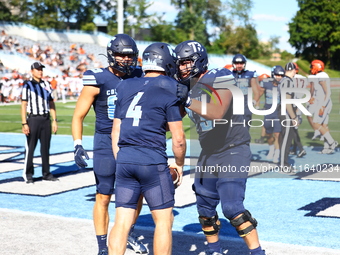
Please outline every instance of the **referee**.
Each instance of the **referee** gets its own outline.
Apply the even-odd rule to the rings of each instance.
[[[289,155],[290,148],[294,137],[294,133],[295,125],[299,125],[299,121],[293,107],[293,104],[286,104],[286,111],[285,115],[280,115],[280,122],[285,121],[286,126],[282,128],[279,139],[280,143],[280,165],[281,169],[285,172],[291,172],[295,168],[290,164],[288,163]],[[285,75],[279,84],[281,92],[283,88],[289,89],[290,88],[294,88],[294,83],[293,78],[296,74],[296,69],[294,63],[290,62],[285,65]],[[295,97],[294,92],[289,90],[286,94],[281,96],[286,96],[287,99],[291,99]],[[282,103],[282,98],[281,101]]]
[[[52,118],[52,129],[55,134],[58,128],[57,124],[55,104],[51,95],[51,88],[49,83],[42,80],[44,65],[39,62],[35,62],[31,66],[32,79],[24,83],[22,94],[21,114],[22,122],[22,130],[26,137],[27,138],[25,146],[25,163],[23,177],[28,184],[34,184],[33,177],[34,173],[33,160],[34,151],[38,140],[40,140],[41,146],[42,168],[43,180],[50,181],[57,181],[59,180],[50,173],[49,154],[51,135],[51,126],[50,115]]]

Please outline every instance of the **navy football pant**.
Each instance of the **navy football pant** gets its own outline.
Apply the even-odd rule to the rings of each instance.
[[[111,134],[103,134],[95,133],[94,138],[93,162],[93,166],[96,183],[97,192],[106,195],[110,195],[114,193],[115,174],[116,168],[116,162],[113,155],[112,146]]]
[[[220,172],[212,174],[208,172],[197,173],[198,167],[196,170],[196,175],[193,187],[196,195],[197,203],[197,208],[199,216],[212,217],[216,215],[216,208],[220,201],[225,218],[231,219],[244,212],[245,210],[243,203],[245,196],[246,183],[251,159],[251,152],[249,146],[245,144],[227,150],[218,154],[206,155],[201,153],[198,163],[202,171],[207,170],[207,166],[215,166]]]
[[[116,190],[115,195],[116,203],[116,207],[122,207],[136,209],[139,197],[142,193],[147,202],[150,210],[163,209],[169,208],[174,206],[174,194],[175,192],[174,187],[168,166],[163,164],[159,165],[146,165],[124,164],[117,163],[116,180]]]

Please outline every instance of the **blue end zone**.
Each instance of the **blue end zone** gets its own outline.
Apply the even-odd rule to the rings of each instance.
[[[299,175],[286,175],[285,178],[248,178],[245,206],[259,222],[258,227],[260,240],[309,246],[313,246],[340,249],[339,237],[336,233],[337,228],[340,224],[340,183],[334,179],[314,180],[301,179]],[[16,190],[19,186],[26,191],[28,186],[22,181],[22,169],[24,157],[24,149],[25,137],[21,134],[0,133],[0,208],[16,209],[23,211],[34,212],[73,218],[92,219],[92,213],[95,190],[95,185],[87,186],[83,185],[81,179],[77,179],[77,174],[90,173],[92,166],[92,160],[88,161],[89,165],[87,169],[79,171],[72,160],[65,161],[73,152],[73,142],[71,136],[57,135],[52,136],[51,156],[61,157],[59,161],[51,166],[52,172],[61,178],[61,185],[63,181],[62,177],[73,176],[77,181],[77,187],[61,192],[45,195],[23,194],[4,191],[4,186],[12,185],[12,190]],[[202,235],[201,228],[198,222],[195,204],[190,204],[180,208],[175,208],[175,218],[173,230],[181,232],[198,233]],[[326,163],[339,164],[339,151],[331,155],[322,155],[317,153],[322,148],[305,148],[307,155],[303,158],[290,157],[295,166]],[[257,162],[265,162],[268,145],[251,144],[253,159]],[[152,217],[147,206],[144,206],[136,226],[153,227]],[[222,235],[229,238],[239,238],[236,232],[224,218],[219,206],[219,214],[222,219]],[[196,143],[192,142],[187,144],[192,148],[188,150],[187,157],[191,152],[193,157],[197,157],[199,153],[199,147]],[[84,137],[83,144],[88,151],[92,150],[93,142],[91,137]],[[36,178],[41,177],[41,168],[38,163],[34,173]],[[110,209],[111,220],[115,217],[114,201]],[[35,156],[39,156],[40,148],[37,148]],[[190,167],[186,167],[187,174]],[[171,147],[168,151],[170,156]]]

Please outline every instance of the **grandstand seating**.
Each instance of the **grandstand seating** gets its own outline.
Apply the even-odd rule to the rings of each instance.
[[[14,24],[2,22],[0,25],[0,30],[4,30],[5,32],[18,40],[21,47],[25,46],[30,48],[37,43],[43,51],[47,46],[51,46],[55,52],[59,52],[64,51],[66,54],[62,61],[64,61],[63,65],[56,68],[51,67],[49,71],[52,73],[59,74],[62,70],[70,67],[76,68],[80,61],[84,56],[81,55],[79,61],[74,64],[70,59],[70,48],[72,44],[76,44],[78,48],[81,44],[88,55],[93,53],[94,57],[101,63],[96,63],[88,60],[87,69],[97,67],[97,65],[104,66],[106,65],[106,58],[100,54],[106,54],[106,45],[112,36],[99,32],[93,33],[86,33],[79,31],[68,31],[40,30],[29,25],[25,24]],[[15,50],[4,49],[0,51],[0,59],[5,67],[14,68],[20,71],[28,72],[29,66],[27,63],[29,61],[33,63],[34,59],[28,57],[24,54],[19,54],[15,52]],[[221,55],[209,54],[209,61],[210,63],[209,68],[216,68],[225,66],[227,64],[231,64],[232,59],[232,55]],[[247,69],[252,70],[256,70],[258,74],[266,73],[270,75],[270,68],[248,59],[247,65]],[[151,42],[137,41],[140,55]],[[22,58],[22,61],[16,61],[15,65],[13,64],[14,54],[16,59]]]

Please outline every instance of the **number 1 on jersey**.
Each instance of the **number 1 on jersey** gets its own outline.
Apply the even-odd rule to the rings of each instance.
[[[133,98],[132,102],[131,102],[126,114],[126,118],[133,118],[133,126],[137,126],[139,125],[139,121],[142,115],[142,113],[141,106],[136,106],[136,104],[137,104],[144,93],[145,92],[138,92],[136,96]]]

